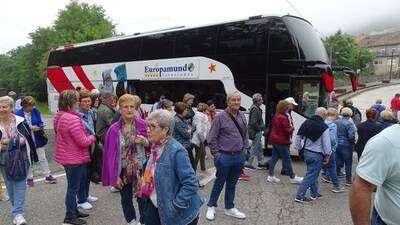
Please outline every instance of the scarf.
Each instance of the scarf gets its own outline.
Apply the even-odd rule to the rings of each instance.
[[[313,115],[302,124],[297,134],[298,135],[305,137],[309,139],[314,142],[319,138],[320,138],[325,130],[329,127],[326,125],[321,117],[316,115]]]
[[[130,130],[125,128],[124,124],[122,125],[120,133],[120,137],[121,165],[122,178],[125,183],[132,183],[135,191],[138,189],[138,185],[140,177],[140,167],[138,159],[138,153],[135,141],[136,133],[136,128],[135,123],[133,123]]]
[[[150,197],[153,192],[155,188],[154,177],[154,172],[156,164],[158,159],[161,155],[164,148],[165,144],[169,139],[164,140],[160,142],[161,143],[153,144],[152,146],[150,155],[141,181],[141,186],[140,193]]]

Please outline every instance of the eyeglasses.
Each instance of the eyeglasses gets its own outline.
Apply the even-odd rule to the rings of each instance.
[[[153,124],[148,124],[148,129],[151,131],[155,130],[156,128],[160,128],[160,127]]]
[[[91,103],[91,101],[89,100],[84,100],[79,102],[83,103]]]

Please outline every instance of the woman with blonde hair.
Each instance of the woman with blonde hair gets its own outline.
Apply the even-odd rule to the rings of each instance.
[[[276,109],[276,113],[272,120],[272,124],[270,133],[268,141],[272,144],[273,148],[272,152],[272,156],[269,162],[269,176],[267,177],[267,181],[273,183],[281,182],[279,181],[281,180],[274,176],[274,169],[277,161],[280,156],[287,167],[289,173],[290,179],[291,184],[298,184],[302,182],[302,178],[295,175],[294,173],[290,156],[290,152],[291,136],[294,130],[294,128],[291,124],[288,117],[289,105],[292,104],[285,100],[282,100],[278,102]]]
[[[146,122],[137,116],[136,108],[139,103],[138,99],[134,96],[129,94],[124,94],[119,99],[119,108],[121,115],[120,119],[115,123],[110,126],[106,135],[105,140],[103,157],[102,180],[103,186],[117,187],[120,191],[122,208],[125,219],[128,224],[136,224],[136,214],[133,202],[133,197],[137,196],[139,190],[142,168],[146,160],[145,147],[149,146],[149,142],[147,138],[147,126]],[[141,215],[141,222],[143,222],[143,216],[144,204],[141,198],[137,198],[139,206],[139,212]]]
[[[393,125],[396,123],[395,117],[394,117],[392,112],[389,110],[385,110],[380,113],[380,118],[375,122],[379,125],[384,129]]]
[[[195,161],[194,165],[195,172],[200,161],[200,167],[201,171],[205,171],[206,170],[205,165],[205,159],[206,155],[205,144],[206,137],[210,128],[210,123],[207,116],[206,111],[208,107],[208,105],[204,103],[199,103],[197,106],[197,111],[194,116],[192,126],[195,131],[194,132],[192,136],[191,142],[195,147]]]

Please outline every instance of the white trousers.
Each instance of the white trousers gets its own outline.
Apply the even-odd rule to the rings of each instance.
[[[42,168],[43,172],[43,173],[46,177],[50,175],[50,171],[47,158],[46,157],[45,148],[43,147],[39,147],[41,148],[37,148],[37,151],[39,162]],[[29,179],[33,179],[33,173],[34,173],[33,169],[33,165],[31,161],[30,153],[28,150],[28,157],[31,165],[29,169],[27,178]]]

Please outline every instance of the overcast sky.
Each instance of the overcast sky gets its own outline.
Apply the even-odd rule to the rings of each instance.
[[[105,8],[107,14],[117,26],[117,32],[128,34],[183,25],[187,27],[224,21],[245,18],[256,15],[280,15],[289,14],[303,17],[308,20],[325,36],[339,29],[346,30],[367,25],[373,21],[400,14],[400,0],[290,0],[293,6],[298,9],[297,13],[286,0],[247,0],[243,1],[221,0],[190,0],[184,1],[180,0],[91,0],[84,0],[84,2],[99,4]],[[0,53],[5,53],[14,48],[29,42],[28,33],[33,31],[38,27],[50,26],[55,19],[59,10],[64,8],[70,0],[0,0]]]

